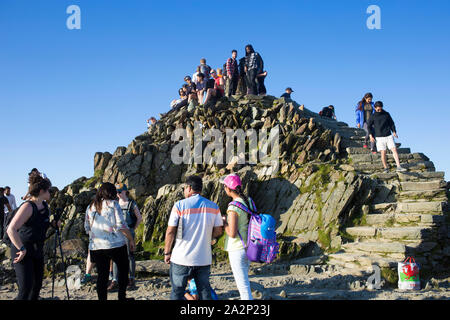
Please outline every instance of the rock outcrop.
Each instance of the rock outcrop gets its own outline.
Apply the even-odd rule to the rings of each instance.
[[[328,255],[328,263],[358,268],[377,263],[384,267],[394,267],[395,263],[412,254],[423,266],[431,268],[448,267],[449,252],[448,211],[448,188],[442,172],[436,172],[433,163],[422,153],[413,153],[407,148],[399,148],[400,159],[409,172],[383,174],[380,158],[362,147],[364,130],[349,127],[346,123],[324,118],[289,99],[266,96],[233,96],[228,99],[223,98],[213,105],[168,112],[145,133],[137,137],[127,146],[118,147],[114,153],[96,153],[94,159],[94,176],[89,179],[83,177],[60,191],[56,191],[51,202],[51,209],[66,207],[62,236],[64,240],[78,239],[88,241],[83,229],[84,213],[95,192],[95,188],[102,182],[123,183],[128,185],[132,197],[136,199],[143,215],[144,222],[137,231],[138,257],[144,259],[161,258],[167,220],[174,202],[182,198],[182,183],[187,175],[198,174],[204,178],[204,195],[217,202],[224,214],[228,200],[218,180],[220,176],[236,171],[241,175],[246,192],[253,197],[260,211],[269,213],[276,218],[282,259],[296,259],[311,256]],[[199,121],[204,129],[214,128],[223,131],[227,128],[248,130],[279,127],[280,156],[278,170],[263,164],[240,164],[236,162],[224,164],[174,164],[171,159],[171,153],[176,143],[170,139],[176,129],[185,128],[192,137],[195,123]],[[214,251],[218,259],[222,243],[219,239]],[[203,148],[213,142],[203,142]],[[246,150],[247,160],[250,153]]]

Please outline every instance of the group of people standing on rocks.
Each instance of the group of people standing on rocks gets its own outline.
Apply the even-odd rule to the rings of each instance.
[[[171,104],[172,110],[177,110],[184,106],[191,105],[191,107],[205,105],[210,101],[215,101],[224,96],[229,97],[232,95],[239,94],[266,95],[266,89],[264,83],[267,73],[264,69],[264,63],[260,54],[254,50],[252,45],[248,44],[245,48],[245,56],[238,60],[238,54],[237,50],[232,50],[231,55],[224,64],[222,68],[213,69],[206,63],[206,59],[202,58],[199,65],[192,77],[188,75],[183,78],[185,82],[178,91],[179,98],[172,100]]]
[[[212,245],[225,232],[224,249],[228,254],[231,267],[241,299],[252,300],[252,294],[248,275],[249,263],[244,244],[247,240],[247,233],[249,222],[249,214],[232,203],[228,206],[226,215],[222,216],[217,204],[201,195],[203,187],[202,177],[196,176],[188,176],[184,185],[184,199],[176,202],[173,207],[169,218],[164,247],[164,262],[170,265],[170,279],[172,287],[171,299],[178,300],[217,299],[217,295],[211,287],[209,280],[212,261]],[[135,230],[142,220],[137,204],[130,198],[126,184],[115,185],[105,181],[98,189],[91,203],[86,210],[84,227],[89,237],[89,249],[84,282],[89,281],[90,273],[95,263],[97,270],[96,290],[99,300],[107,300],[109,271],[111,260],[115,265],[114,274],[117,283],[119,300],[132,300],[126,297],[126,290],[134,280],[135,265],[134,252],[136,248],[135,239]],[[13,266],[16,274],[19,292],[16,300],[37,300],[43,283],[44,267],[44,245],[48,227],[61,228],[61,221],[51,215],[49,207],[51,182],[41,174],[34,172],[29,175],[28,199],[15,212],[7,227]],[[250,210],[256,213],[256,208],[252,199],[244,194],[241,180],[237,174],[231,174],[220,179],[224,187],[224,193]]]

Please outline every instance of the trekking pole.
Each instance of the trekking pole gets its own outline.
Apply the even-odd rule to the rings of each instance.
[[[57,239],[58,239],[61,256],[62,261],[63,265],[64,275],[66,290],[67,295],[67,299],[70,300],[69,292],[68,288],[66,272],[66,266],[64,260],[63,252],[62,248],[61,239],[59,231],[59,227],[57,227],[56,231]]]
[[[57,245],[57,238],[55,233],[54,251],[53,260],[52,284],[52,300],[54,297],[54,285],[55,281],[56,263]]]

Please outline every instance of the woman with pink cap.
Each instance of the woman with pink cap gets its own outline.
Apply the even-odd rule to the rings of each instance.
[[[247,241],[247,237],[249,218],[247,212],[234,205],[229,204],[227,211],[227,218],[224,217],[225,237],[225,241],[224,250],[228,252],[231,267],[240,295],[241,300],[253,300],[248,275],[249,265],[249,261],[246,254],[246,249],[244,245]],[[240,202],[243,206],[255,211],[254,202],[243,193],[241,180],[237,174],[231,174],[219,180],[224,185],[225,193],[235,201]]]

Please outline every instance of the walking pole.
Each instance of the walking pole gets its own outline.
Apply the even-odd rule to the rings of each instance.
[[[54,297],[54,287],[55,279],[56,263],[57,245],[57,238],[55,233],[54,251],[53,260],[52,284],[52,300]]]
[[[68,288],[66,272],[66,268],[64,260],[63,252],[62,248],[60,235],[59,231],[59,227],[57,227],[56,232],[59,243],[59,245],[61,256],[62,261],[63,265],[64,275],[66,290],[68,300],[70,300],[69,292]]]

